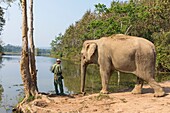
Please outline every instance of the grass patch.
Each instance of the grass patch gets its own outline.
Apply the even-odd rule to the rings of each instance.
[[[97,100],[110,99],[110,96],[107,94],[103,94],[101,93],[97,96],[96,97]]]
[[[30,102],[34,100],[36,98],[33,96],[29,96],[27,100],[27,102]]]

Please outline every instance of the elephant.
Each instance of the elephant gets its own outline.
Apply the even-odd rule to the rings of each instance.
[[[134,89],[132,90],[132,94],[141,94],[142,92],[142,87],[145,80],[154,90],[154,96],[156,97],[160,97],[165,95],[165,93],[163,89],[155,80],[155,72],[156,54],[155,47],[153,43],[141,37],[132,36],[121,34],[114,34],[112,35],[107,37],[103,37],[99,39],[93,40],[87,40],[83,42],[83,46],[81,52],[81,93],[85,94],[85,85],[86,71],[88,64],[97,64],[99,67],[101,78],[102,88],[100,92],[101,93],[108,94],[108,86],[111,75],[113,71],[118,71],[128,73],[132,73],[136,75],[137,77],[137,82],[135,85]]]

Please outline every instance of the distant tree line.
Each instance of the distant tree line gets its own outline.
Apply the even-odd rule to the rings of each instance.
[[[49,56],[50,54],[50,49],[37,48],[35,48],[35,55],[42,56]]]
[[[2,46],[2,51],[5,52],[19,53],[21,53],[22,49],[21,46],[15,46],[10,44],[6,44],[8,45]],[[50,49],[39,48],[35,48],[35,54],[38,55],[50,55]]]
[[[22,49],[21,46],[15,46],[10,44],[6,44],[8,45],[3,46],[3,52],[9,52],[20,53]]]
[[[95,9],[92,13],[89,9],[80,20],[69,26],[66,30],[64,34],[59,34],[51,43],[51,53],[54,57],[62,54],[63,57],[71,59],[80,59],[80,53],[82,44],[85,40],[94,39],[98,39],[104,36],[108,36],[114,34],[124,34],[136,36],[145,38],[151,41],[155,44],[157,52],[157,71],[170,71],[170,12],[170,0],[130,0],[126,2],[112,1],[111,5],[108,9],[105,5],[100,3],[95,5]]]

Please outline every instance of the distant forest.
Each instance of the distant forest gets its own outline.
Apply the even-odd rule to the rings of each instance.
[[[9,52],[20,53],[22,49],[21,46],[15,46],[8,44],[4,46],[3,47],[3,52]]]
[[[82,47],[82,43],[86,40],[94,39],[98,39],[104,36],[109,36],[113,34],[124,34],[141,37],[145,38],[151,41],[155,44],[157,52],[157,69],[160,71],[170,71],[170,12],[170,0],[130,0],[126,2],[113,1],[110,5],[110,7],[106,7],[106,5],[100,3],[95,5],[95,11],[87,11],[82,18],[67,28],[64,34],[59,34],[51,43],[51,48],[52,48],[51,52],[53,56],[57,56],[61,55],[66,58],[71,59],[80,59],[80,52]]]
[[[10,44],[6,44],[8,45],[3,46],[3,52],[7,52],[16,53],[21,53],[22,48],[20,47],[22,46],[15,46]],[[50,55],[50,49],[47,49],[37,48],[35,49],[36,55]]]

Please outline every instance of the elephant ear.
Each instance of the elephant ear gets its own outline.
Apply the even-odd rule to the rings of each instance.
[[[88,45],[88,59],[90,60],[95,51],[97,47],[98,46],[94,43],[92,43]]]

